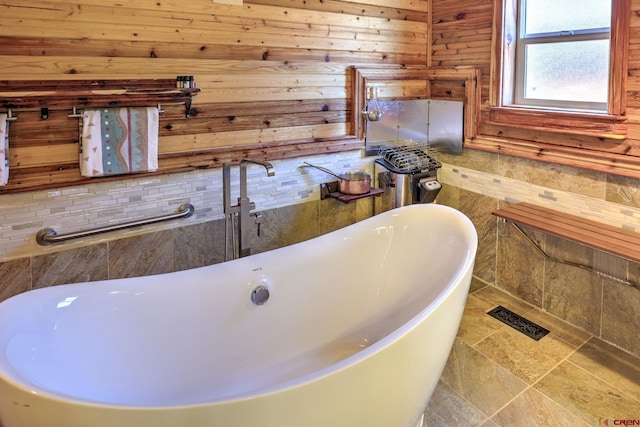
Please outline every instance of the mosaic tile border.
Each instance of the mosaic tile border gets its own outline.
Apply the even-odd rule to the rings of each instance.
[[[449,164],[444,164],[439,171],[439,178],[442,183],[454,186],[500,200],[512,203],[526,202],[600,222],[633,231],[640,232],[640,209],[562,190],[548,188],[530,183],[457,166]]]
[[[176,174],[134,178],[121,181],[105,182],[57,189],[0,195],[0,261],[59,251],[101,242],[223,218],[222,181],[221,168]],[[249,196],[259,210],[269,210],[320,199],[319,184],[334,179],[325,173],[300,167],[305,160],[339,172],[358,169],[373,174],[373,160],[358,150],[348,152],[273,161],[275,177],[267,177],[262,166],[249,166],[248,173]],[[173,213],[186,201],[195,205],[195,213],[192,217],[89,238],[50,247],[42,247],[36,244],[35,235],[42,228],[49,227],[61,233],[76,231]],[[238,166],[232,168],[232,200],[238,197],[239,188]]]

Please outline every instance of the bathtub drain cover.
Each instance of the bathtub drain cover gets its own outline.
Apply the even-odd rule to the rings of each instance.
[[[550,331],[509,310],[501,306],[499,306],[486,313],[529,337],[537,341],[547,335]]]

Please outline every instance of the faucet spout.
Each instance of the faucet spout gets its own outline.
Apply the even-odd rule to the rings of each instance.
[[[272,177],[275,176],[275,172],[273,166],[270,162],[266,161],[251,159],[243,159],[240,164],[245,163],[250,163],[260,165],[264,167],[265,167],[267,174],[268,177]]]

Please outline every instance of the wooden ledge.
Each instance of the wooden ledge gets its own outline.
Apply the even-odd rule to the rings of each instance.
[[[560,212],[550,209],[526,203],[520,203],[511,205],[493,212],[494,215],[516,223],[523,224],[560,237],[636,262],[640,262],[640,233],[627,230],[580,217]]]
[[[149,106],[160,104],[191,104],[191,98],[200,92],[200,88],[176,88],[176,79],[126,79],[124,80],[72,80],[50,81],[6,81],[0,80],[0,108],[7,109],[37,110],[43,108],[54,110],[77,108],[102,107]]]

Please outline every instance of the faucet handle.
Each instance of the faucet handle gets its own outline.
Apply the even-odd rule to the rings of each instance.
[[[251,216],[254,217],[255,221],[255,223],[257,226],[257,236],[260,237],[261,233],[260,234],[261,228],[261,226],[263,217],[262,213],[258,212],[254,213],[252,213]]]

